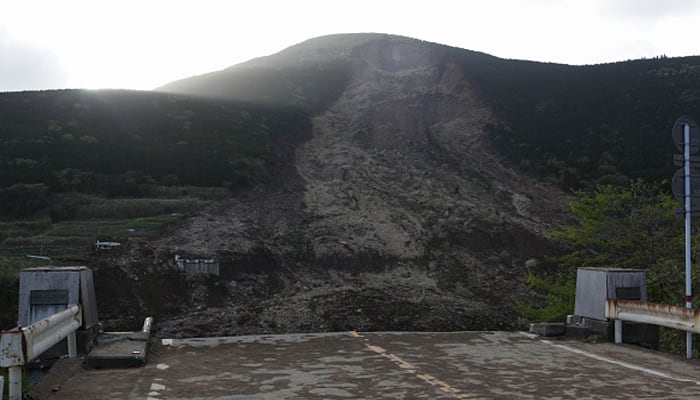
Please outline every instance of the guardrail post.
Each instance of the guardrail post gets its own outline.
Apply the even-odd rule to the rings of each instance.
[[[616,319],[614,322],[614,327],[615,343],[617,344],[621,344],[622,342],[622,320]]]
[[[22,366],[14,366],[9,368],[8,383],[8,392],[9,400],[22,400]]]
[[[67,340],[68,354],[69,358],[76,358],[77,356],[77,350],[76,333],[77,332],[73,331],[67,335]]]

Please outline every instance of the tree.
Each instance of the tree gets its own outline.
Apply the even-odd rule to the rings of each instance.
[[[570,249],[569,253],[556,259],[563,267],[599,267],[648,268],[656,266],[660,260],[673,259],[682,254],[683,236],[683,222],[674,216],[674,209],[679,203],[665,192],[660,184],[647,183],[641,180],[634,180],[627,186],[615,186],[609,185],[599,186],[591,193],[580,191],[576,193],[578,199],[569,204],[569,209],[578,218],[578,224],[559,231],[551,232],[549,237]]]
[[[674,215],[674,208],[680,204],[666,192],[661,184],[634,180],[626,186],[605,185],[596,187],[593,192],[578,191],[576,200],[569,204],[569,209],[577,218],[577,224],[549,234],[550,239],[562,244],[567,250],[564,255],[549,259],[557,265],[559,273],[546,278],[532,274],[528,281],[531,286],[547,291],[548,306],[538,310],[528,305],[520,305],[521,311],[525,316],[547,320],[561,320],[568,314],[573,313],[576,272],[578,267],[642,268],[647,270],[649,301],[668,303],[680,303],[683,299],[683,273],[676,273],[682,270],[684,259],[684,236],[683,221]],[[700,240],[695,240],[693,248],[697,250]]]
[[[31,217],[40,210],[48,209],[48,187],[42,183],[26,184],[22,183],[18,183],[6,188],[0,190],[0,216],[10,219],[25,219]]]

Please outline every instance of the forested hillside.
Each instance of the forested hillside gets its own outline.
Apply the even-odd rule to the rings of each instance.
[[[182,96],[144,92],[63,90],[59,91],[9,93],[0,94],[0,196],[0,216],[27,218],[45,203],[49,194],[74,191],[110,196],[143,197],[150,185],[179,186],[220,186],[235,190],[268,177],[275,150],[272,142],[307,134],[308,128],[307,116],[299,109],[199,99]]]
[[[596,183],[624,183],[628,178],[642,177],[650,180],[669,179],[673,172],[672,155],[675,151],[670,133],[674,120],[682,114],[700,117],[700,57],[662,58],[589,66],[570,66],[519,61],[502,61],[492,63],[489,68],[465,64],[465,73],[472,77],[501,118],[488,127],[494,141],[507,156],[525,170],[553,175],[564,188],[589,187]]]

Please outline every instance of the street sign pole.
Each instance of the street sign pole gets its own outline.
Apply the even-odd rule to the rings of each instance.
[[[700,216],[700,157],[695,155],[700,151],[700,126],[692,119],[685,115],[678,118],[674,123],[672,130],[672,137],[676,148],[683,153],[674,155],[674,165],[683,167],[677,170],[672,179],[672,190],[675,197],[683,203],[683,207],[675,208],[676,215],[685,217],[685,298],[686,308],[692,309],[692,270],[691,247],[691,217]],[[692,358],[692,334],[688,332],[686,338],[686,351],[688,359]]]
[[[692,288],[691,281],[692,277],[691,268],[691,199],[691,195],[690,150],[690,125],[686,122],[683,127],[684,133],[684,165],[685,179],[684,178],[685,189],[685,277],[686,282],[685,295],[686,308],[692,309]],[[686,354],[688,359],[692,359],[692,332],[686,332]]]

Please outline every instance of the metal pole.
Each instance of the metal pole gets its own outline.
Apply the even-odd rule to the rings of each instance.
[[[686,308],[692,309],[691,262],[692,264],[691,255],[691,193],[690,158],[690,125],[686,123],[684,126],[684,166],[685,178],[684,180],[685,192],[685,276],[686,283],[685,294]],[[687,331],[686,338],[686,353],[688,359],[692,358],[692,333]]]
[[[0,399],[3,399],[4,387],[4,376],[1,376],[0,374]]]
[[[9,368],[8,385],[8,395],[9,400],[22,400],[22,377],[21,379],[22,371],[22,366],[14,366]]]
[[[614,335],[615,343],[618,344],[622,343],[622,320],[618,319],[617,318],[614,322]]]

